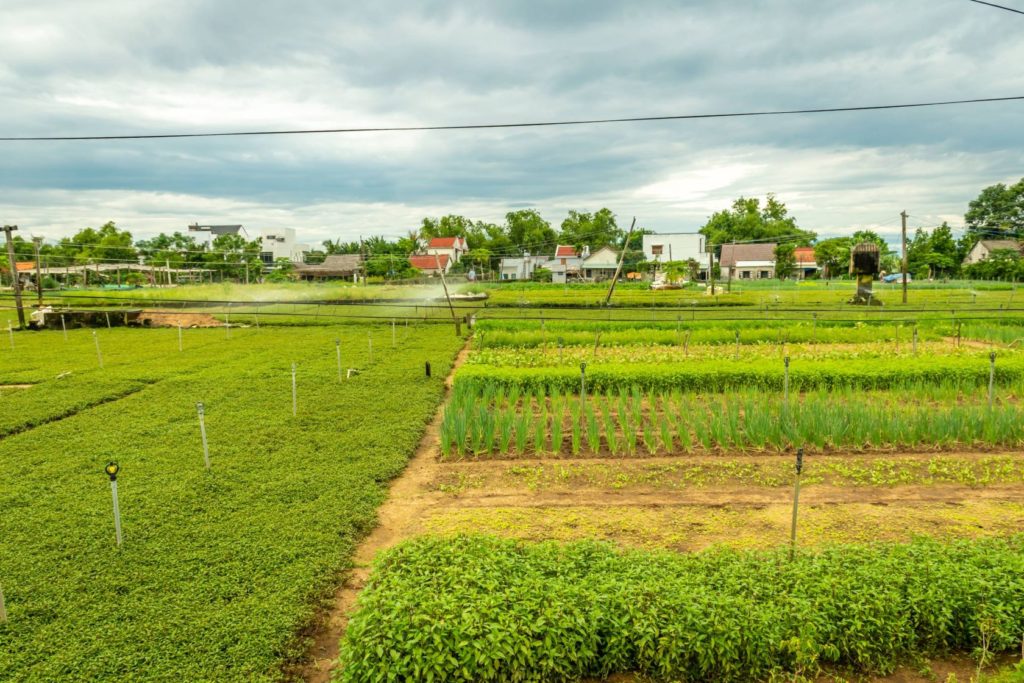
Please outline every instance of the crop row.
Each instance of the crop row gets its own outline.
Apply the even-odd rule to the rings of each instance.
[[[710,450],[780,450],[805,445],[821,451],[833,448],[945,448],[980,446],[1016,447],[1024,442],[1024,406],[1000,403],[990,408],[983,401],[936,405],[910,402],[898,395],[868,394],[843,401],[822,391],[785,403],[779,397],[751,391],[736,394],[704,396],[679,392],[642,392],[634,386],[633,391],[590,395],[584,399],[555,390],[522,397],[518,391],[488,390],[482,394],[458,389],[446,409],[441,430],[441,447],[443,456],[525,456],[603,454],[614,456],[657,455]]]
[[[875,359],[807,360],[791,363],[788,372],[790,388],[794,390],[847,387],[866,389],[892,389],[928,383],[951,383],[965,387],[988,385],[990,373],[989,354],[977,353],[929,357],[921,356]],[[785,384],[786,369],[782,361],[747,360],[742,358],[728,363],[591,363],[585,369],[586,387],[592,391],[605,392],[638,387],[644,390],[670,391],[674,389],[709,391],[742,388],[782,391]],[[468,364],[456,373],[456,385],[481,391],[490,387],[517,388],[523,392],[554,389],[564,392],[580,391],[582,369],[571,367],[496,367]],[[1024,357],[1018,354],[1000,356],[995,364],[994,381],[1000,386],[1024,379]]]
[[[477,330],[475,345],[481,349],[509,347],[528,348],[543,346],[581,346],[592,345],[615,346],[638,344],[676,346],[707,344],[721,345],[738,343],[742,345],[800,343],[859,343],[901,340],[910,345],[915,328],[892,325],[849,327],[833,327],[815,326],[807,322],[787,325],[746,327],[708,326],[693,328],[681,325],[676,329],[638,327],[633,329],[593,330],[550,330],[539,327],[529,330]],[[917,333],[920,340],[941,338],[938,333],[922,327]]]
[[[823,666],[849,668],[869,674],[889,674],[899,663],[954,652],[974,651],[982,657],[1019,649],[1024,628],[1024,535],[1007,539],[948,543],[920,540],[906,545],[840,546],[786,560],[785,552],[710,551],[693,555],[619,550],[593,543],[531,545],[486,537],[422,538],[405,543],[383,555],[348,627],[342,650],[342,681],[390,680],[569,681],[632,672],[658,680],[748,681],[799,675],[813,678]]]

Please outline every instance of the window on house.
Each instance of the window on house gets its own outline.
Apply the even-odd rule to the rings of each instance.
[[[651,250],[652,248],[652,255],[659,256],[663,255],[663,245],[657,244],[659,245],[652,245]]]
[[[761,270],[759,275],[760,279],[765,279],[769,278],[769,271],[765,270]]]
[[[746,270],[745,271],[741,271],[741,279],[751,279],[751,272]]]

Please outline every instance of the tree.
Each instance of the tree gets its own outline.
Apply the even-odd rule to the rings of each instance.
[[[815,260],[817,264],[823,268],[826,277],[830,279],[847,271],[849,262],[852,238],[840,237],[823,240],[817,243],[814,248]]]
[[[795,254],[795,246],[791,243],[780,243],[775,246],[774,251],[776,276],[781,280],[786,278],[793,274],[796,265]]]
[[[769,194],[763,209],[758,198],[749,198],[741,197],[734,201],[730,209],[718,212],[712,215],[700,231],[720,256],[722,244],[733,242],[768,241],[786,238],[796,246],[807,246],[816,238],[815,233],[798,228],[794,217],[790,216],[784,204],[776,198],[774,194]]]
[[[953,275],[959,270],[958,246],[952,235],[952,231],[948,224],[944,223],[930,232],[922,228],[917,229],[913,237],[908,243],[907,249],[908,271],[929,278]]]
[[[566,219],[562,220],[561,229],[558,237],[559,243],[570,244],[578,248],[588,244],[593,250],[609,245],[618,245],[625,235],[624,231],[618,228],[615,215],[608,208],[603,208],[594,214],[570,210]]]
[[[557,235],[550,225],[535,209],[526,209],[506,213],[506,228],[510,241],[521,250],[536,254],[546,250],[553,251],[553,247],[557,239]]]
[[[976,199],[971,201],[964,217],[971,248],[979,239],[1008,239],[1024,237],[1024,177],[1018,183],[1008,186],[1000,183],[984,188]]]

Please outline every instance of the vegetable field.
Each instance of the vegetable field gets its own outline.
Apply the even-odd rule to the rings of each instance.
[[[315,621],[322,598],[329,595],[360,537],[372,526],[388,480],[401,471],[441,396],[442,380],[460,343],[448,327],[418,326],[402,334],[393,350],[389,327],[365,327],[240,330],[184,330],[184,350],[179,352],[177,330],[99,330],[104,364],[100,369],[91,331],[73,330],[65,343],[60,332],[21,333],[0,367],[0,384],[32,384],[23,389],[0,387],[5,413],[0,459],[9,475],[0,493],[0,574],[9,621],[0,625],[0,679],[13,681],[182,680],[281,680],[288,665],[307,656],[302,632]],[[109,459],[118,461],[124,544],[115,546],[110,489],[102,468]],[[203,401],[212,466],[206,471],[196,413],[196,402]],[[335,339],[340,340],[344,366],[359,369],[351,379],[338,380]],[[297,364],[297,416],[292,416],[291,363]],[[428,359],[437,370],[433,378],[424,378],[423,365]],[[369,337],[378,343],[370,361]]]

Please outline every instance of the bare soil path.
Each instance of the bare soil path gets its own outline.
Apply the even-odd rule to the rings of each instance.
[[[372,562],[378,553],[393,546],[405,537],[408,528],[422,515],[435,499],[443,498],[442,494],[423,496],[422,492],[429,490],[436,476],[440,426],[448,399],[447,395],[424,433],[414,455],[400,477],[391,483],[388,500],[378,509],[378,525],[357,548],[353,559],[354,567],[334,595],[331,607],[317,630],[313,633],[314,643],[309,653],[309,662],[301,671],[302,678],[309,683],[328,683],[337,664],[340,641],[356,603],[356,598],[368,579]],[[468,343],[459,353],[446,380],[446,390],[450,393],[455,371],[465,362],[469,352]]]

